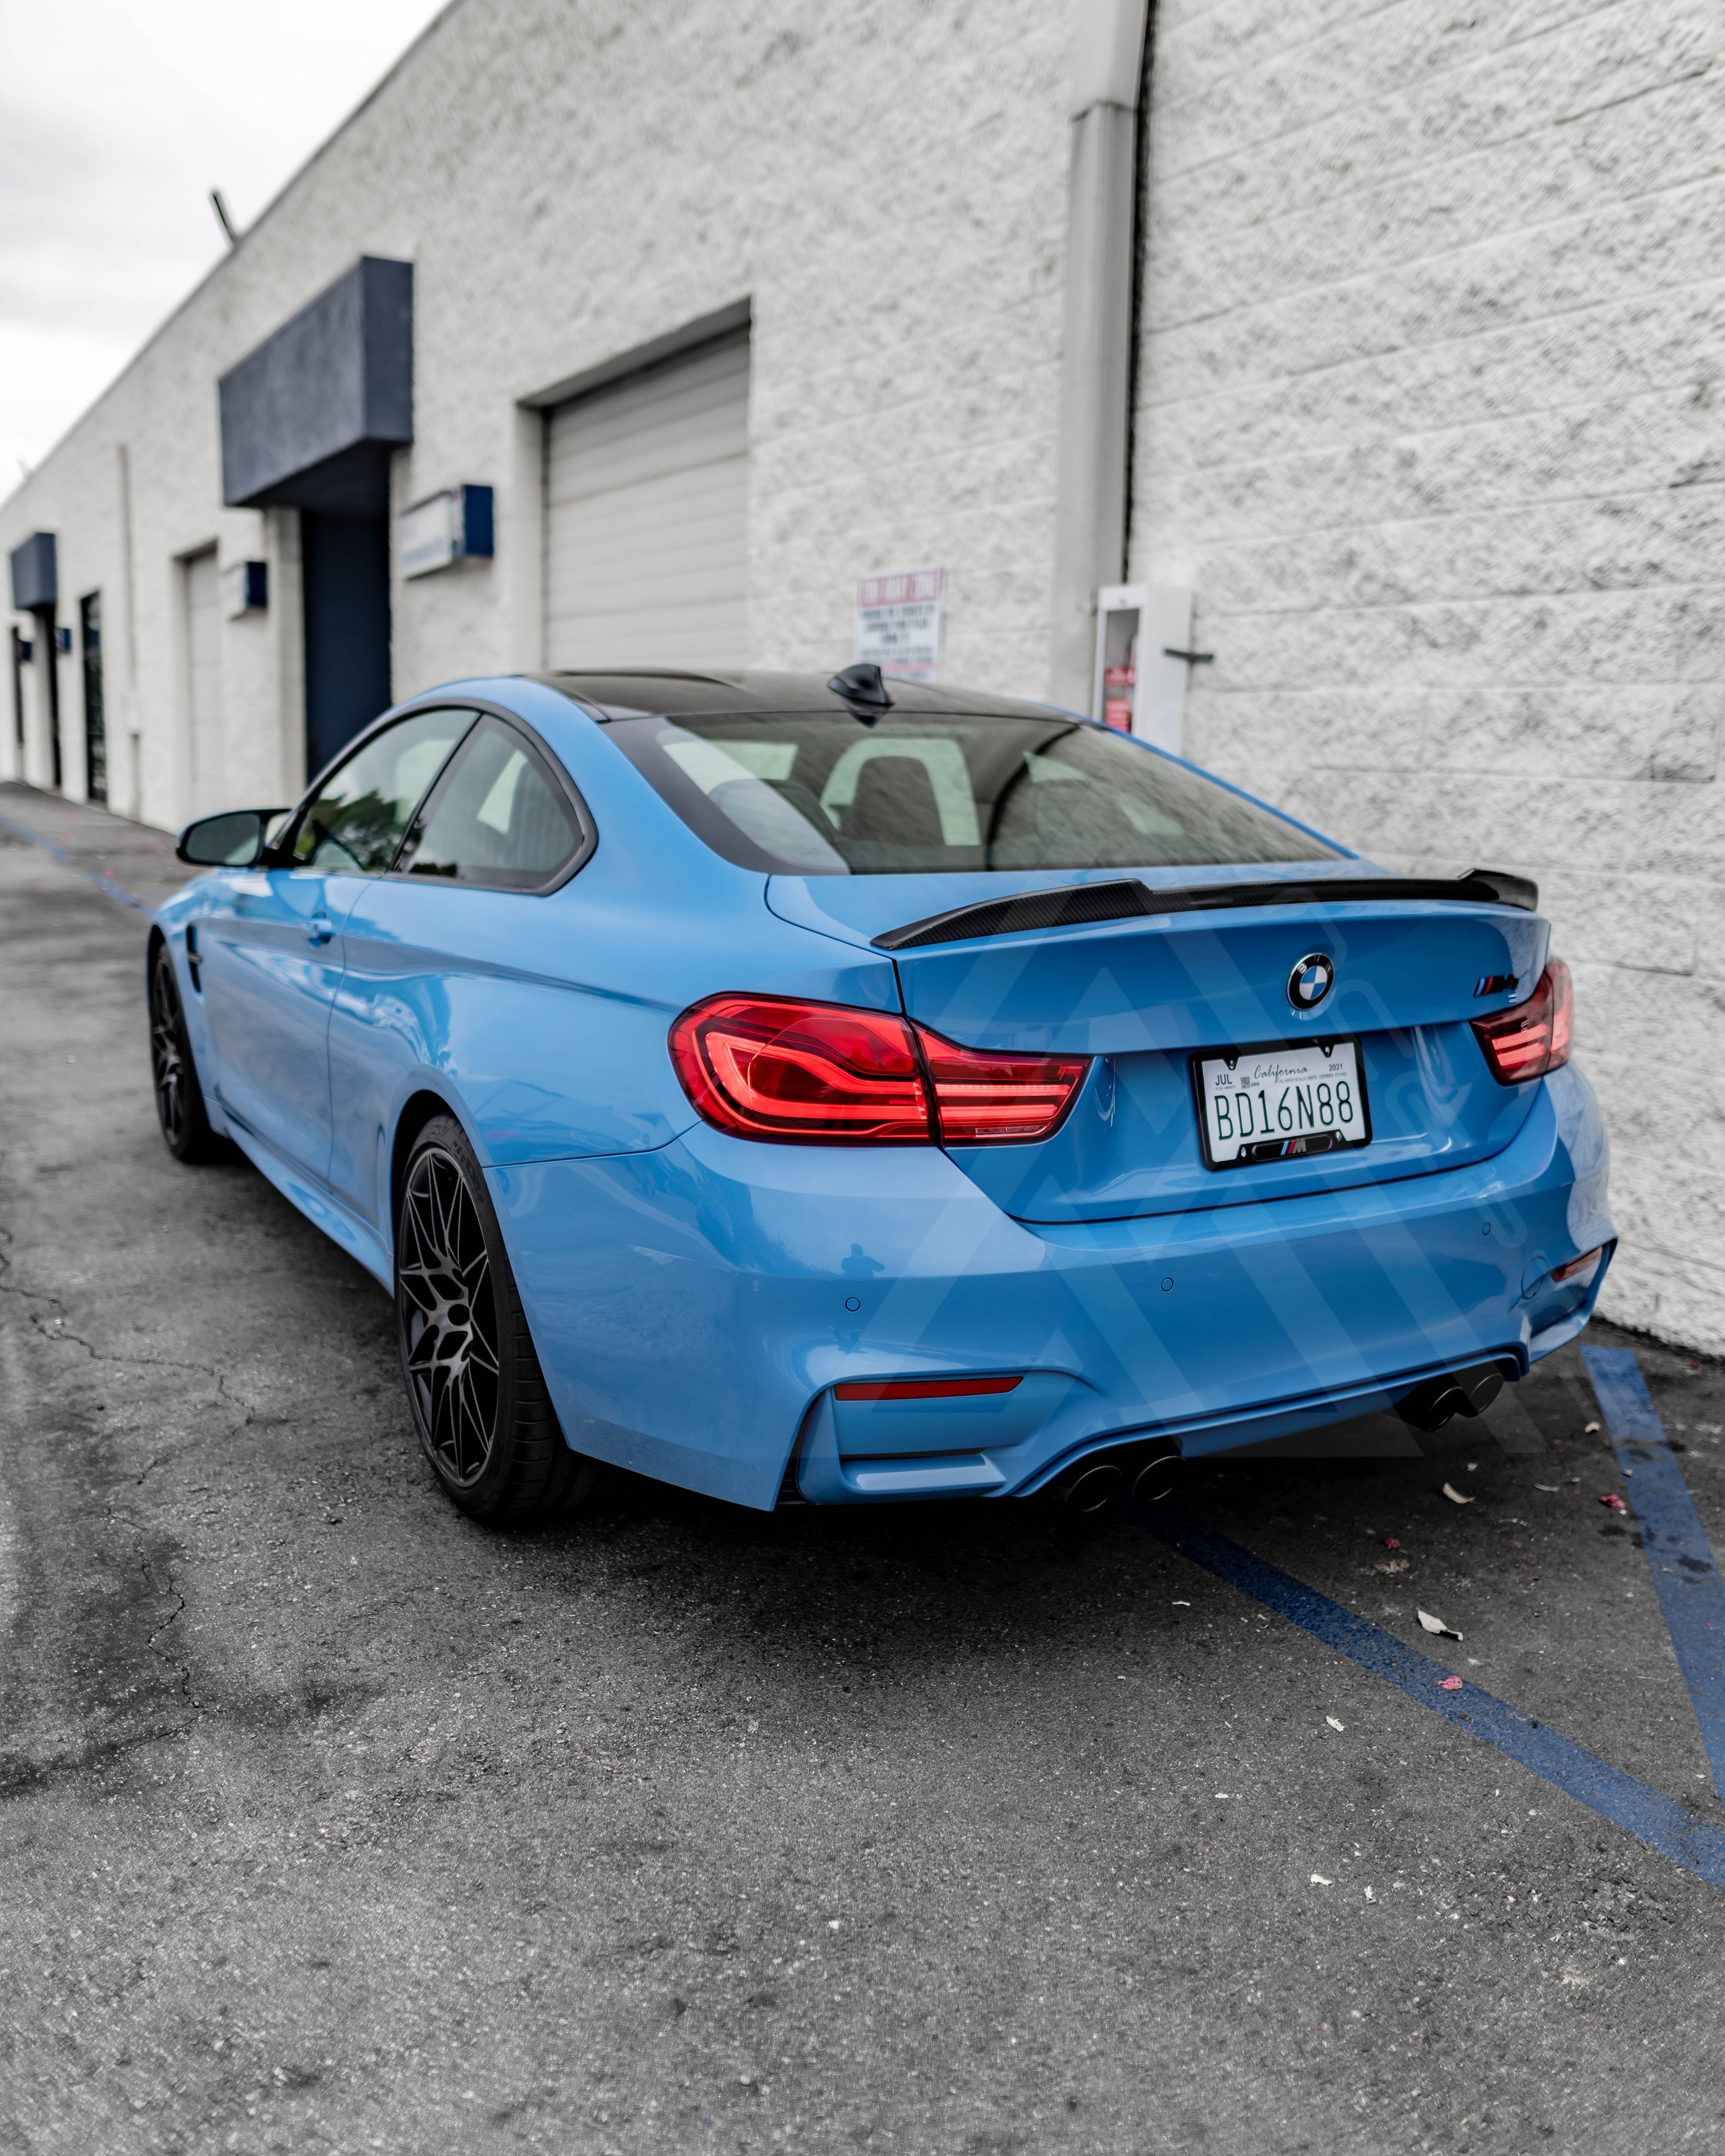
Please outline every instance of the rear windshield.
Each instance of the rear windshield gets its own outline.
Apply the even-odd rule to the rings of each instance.
[[[874,720],[826,713],[619,718],[606,731],[699,837],[723,856],[746,867],[802,875],[1183,866],[1305,861],[1338,857],[1296,825],[1192,771],[1093,726],[1063,717],[886,716]]]

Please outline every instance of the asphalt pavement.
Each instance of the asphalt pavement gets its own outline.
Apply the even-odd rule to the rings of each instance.
[[[0,827],[0,2152],[906,2151],[963,2156],[1045,2151],[1607,2155],[1725,2146],[1720,1889],[1121,1516],[1084,1530],[1029,1503],[749,1514],[622,1476],[578,1523],[538,1537],[477,1529],[443,1500],[414,1446],[383,1293],[246,1166],[177,1167],[155,1132],[142,1015],[143,915],[102,895],[105,859],[172,880],[157,837],[113,831],[63,815],[58,859]],[[1595,1397],[1573,1348],[1430,1457],[1229,1461],[1192,1475],[1180,1510],[1640,1781],[1699,1824],[1725,1821]],[[1725,1540],[1725,1372],[1598,1326],[1593,1337],[1635,1349],[1705,1527]],[[53,836],[40,798],[0,810]],[[1421,1607],[1465,1636],[1430,1636]]]

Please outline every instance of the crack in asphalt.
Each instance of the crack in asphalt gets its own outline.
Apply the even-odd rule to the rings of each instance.
[[[208,1380],[225,1413],[220,1419],[230,1437],[244,1427],[251,1410],[230,1392],[224,1373],[208,1364],[187,1358],[104,1349],[48,1313],[64,1307],[61,1296],[0,1279],[0,1291],[18,1299],[28,1320],[28,1335],[49,1347],[64,1342],[82,1350],[91,1363],[123,1369],[172,1371]],[[175,1652],[171,1635],[183,1617],[188,1603],[172,1568],[141,1554],[134,1560],[150,1595],[171,1597],[172,1608],[151,1625],[143,1642],[144,1650],[164,1668],[188,1716],[201,1712],[203,1704],[194,1688],[193,1660],[183,1651]],[[141,1736],[80,1748],[76,1753],[45,1765],[39,1762],[19,1763],[0,1755],[0,1798],[39,1784],[50,1775],[85,1773],[131,1745],[182,1735],[191,1724],[186,1721],[153,1729]],[[151,1524],[124,1504],[110,1500],[102,1505],[103,1523],[129,1541],[148,1543]],[[177,1460],[183,1448],[153,1450],[141,1468],[126,1467],[123,1481],[136,1492],[157,1470]],[[110,1442],[123,1442],[118,1429],[105,1433]],[[13,1262],[0,1252],[0,1265]]]
[[[73,1779],[97,1771],[104,1765],[151,1745],[179,1741],[188,1734],[192,1723],[181,1722],[134,1732],[85,1746],[74,1753],[60,1754],[46,1760],[23,1760],[16,1754],[0,1753],[0,1802],[51,1784]]]
[[[33,1291],[18,1284],[0,1279],[0,1294],[11,1295],[30,1301],[59,1304],[59,1298],[44,1291]],[[0,1252],[0,1268],[9,1270],[13,1262]]]
[[[187,1359],[101,1350],[77,1333],[64,1328],[64,1319],[55,1319],[45,1326],[38,1312],[31,1312],[29,1317],[39,1337],[50,1345],[68,1342],[82,1348],[93,1361],[116,1366],[187,1370],[208,1377],[223,1397],[228,1399],[225,1374],[212,1366]],[[37,1299],[59,1304],[59,1298],[30,1291],[12,1288],[3,1291],[31,1295]]]
[[[156,1654],[178,1674],[180,1688],[188,1707],[196,1708],[200,1705],[192,1692],[192,1669],[190,1661],[183,1656],[172,1656],[157,1647],[157,1641],[182,1619],[187,1605],[187,1599],[174,1580],[172,1567],[165,1565],[167,1592],[174,1597],[176,1609],[149,1633],[145,1642],[146,1650]],[[149,1558],[141,1559],[141,1570],[153,1591],[159,1592]]]

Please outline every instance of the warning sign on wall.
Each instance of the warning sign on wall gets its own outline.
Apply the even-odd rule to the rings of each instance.
[[[938,567],[875,574],[860,580],[857,589],[854,659],[878,665],[884,675],[933,684],[938,679],[943,572]]]

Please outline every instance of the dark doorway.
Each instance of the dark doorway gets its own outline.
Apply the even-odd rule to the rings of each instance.
[[[388,520],[301,511],[301,548],[305,644],[307,777],[313,776],[391,701],[391,626]]]
[[[100,593],[85,595],[80,602],[80,624],[83,680],[87,798],[105,805],[108,797]]]
[[[59,652],[55,607],[42,606],[33,609],[38,632],[36,641],[41,665],[45,668],[46,700],[50,736],[52,787],[57,791],[63,788],[58,661]]]
[[[18,773],[21,778],[23,775],[26,730],[23,667],[23,639],[14,624],[11,629],[12,678],[15,741],[18,751]]]

